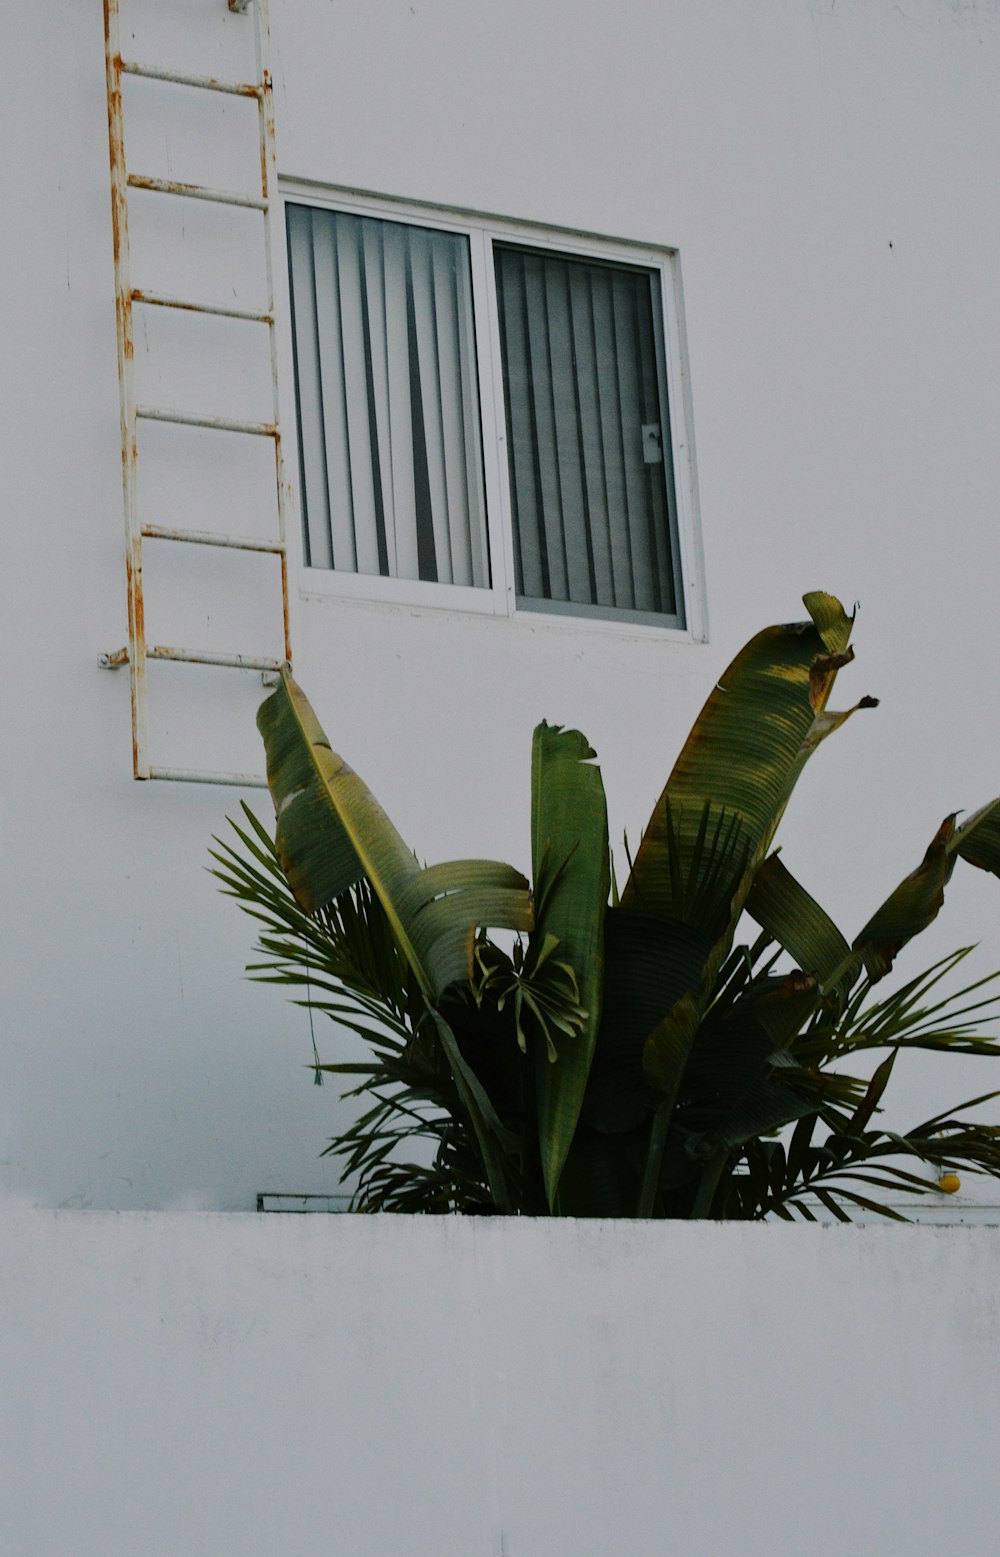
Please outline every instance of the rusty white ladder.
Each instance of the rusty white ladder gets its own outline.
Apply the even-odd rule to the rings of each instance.
[[[146,539],[275,554],[280,563],[285,660],[290,661],[287,553],[285,527],[285,484],[279,415],[278,356],[273,270],[272,200],[276,187],[272,85],[269,72],[269,28],[267,0],[227,0],[231,12],[254,12],[257,78],[254,82],[232,82],[181,73],[121,59],[118,0],[104,0],[104,8],[122,454],[128,618],[128,646],[100,656],[100,665],[113,669],[128,664],[130,672],[134,779],[155,779],[261,787],[266,783],[259,775],[153,766],[149,750],[146,661],[155,659],[277,673],[282,661],[252,654],[214,652],[146,643],[143,602],[143,543]],[[137,425],[142,419],[271,439],[274,447],[277,532],[275,539],[259,540],[212,532],[141,523],[137,498]],[[202,303],[134,288],[129,274],[128,189],[260,210],[264,228],[266,306],[257,311]],[[268,329],[272,391],[272,419],[267,423],[187,414],[180,410],[135,402],[133,314],[135,305],[180,310],[246,321]],[[257,101],[260,150],[260,193],[245,194],[127,173],[125,158],[122,89],[123,74],[174,84],[180,88],[253,98]]]

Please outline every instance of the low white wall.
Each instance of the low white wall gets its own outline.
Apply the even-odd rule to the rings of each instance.
[[[0,1448],[6,1485],[0,1516],[0,1550],[22,1557],[297,1557],[477,1557],[742,1556],[980,1553],[995,1549],[1000,1231],[830,1228],[184,1214],[16,1212],[3,1216],[0,1244]]]

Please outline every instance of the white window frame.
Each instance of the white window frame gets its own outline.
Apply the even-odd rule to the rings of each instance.
[[[693,429],[679,256],[675,249],[448,208],[283,177],[281,230],[285,227],[284,204],[298,204],[407,223],[466,236],[469,245],[480,408],[485,501],[492,584],[487,588],[392,578],[301,566],[300,594],[500,617],[532,627],[705,642],[708,635]],[[659,273],[665,362],[661,365],[666,388],[676,509],[676,546],[680,568],[678,594],[683,603],[684,627],[631,619],[626,611],[609,618],[566,609],[548,611],[543,604],[518,608],[516,600],[503,371],[493,246],[495,240],[565,255],[642,267]],[[284,425],[297,431],[297,398],[289,329],[285,331],[287,360]],[[289,459],[296,535],[301,539],[298,456]],[[286,270],[284,292],[285,316],[290,319]]]

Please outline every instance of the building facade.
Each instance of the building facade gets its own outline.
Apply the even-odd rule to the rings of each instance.
[[[802,591],[822,587],[863,604],[847,695],[879,694],[883,705],[830,742],[804,781],[784,826],[785,857],[850,935],[919,858],[944,813],[978,805],[1000,790],[1000,744],[991,722],[1000,307],[996,290],[999,6],[969,1],[782,0],[774,4],[486,5],[437,0],[382,5],[270,0],[276,160],[272,265],[287,530],[289,627],[296,671],[329,731],[422,858],[527,858],[529,735],[540,718],[584,729],[601,757],[615,841],[638,834],[701,701],[733,653],[759,625],[798,617]],[[267,816],[265,792],[133,777],[127,668],[100,668],[128,641],[105,56],[97,1],[12,22],[6,273],[5,726],[2,805],[4,1016],[1,1179],[8,1196],[52,1207],[249,1209],[258,1191],[336,1188],[320,1150],[342,1116],[333,1086],[312,1087],[306,1016],[242,977],[254,935],[206,872],[210,841],[245,797]],[[268,288],[260,209],[132,188],[127,191],[131,281],[136,290],[212,303],[213,315],[134,304],[135,400],[248,423],[272,420],[270,358],[252,321]],[[143,543],[145,643],[281,660],[285,652],[277,556],[147,537]],[[147,418],[137,433],[140,523],[267,540],[274,517],[274,441]],[[126,171],[141,178],[247,192],[260,177],[256,100],[124,78]],[[149,660],[148,756],[151,767],[259,773],[260,671]],[[121,0],[121,55],[183,75],[252,80],[254,19],[217,0]],[[995,884],[964,872],[928,948],[983,941],[982,969],[997,963]],[[928,1067],[899,1106],[940,1104],[940,1072]],[[957,1099],[989,1084],[948,1078]]]

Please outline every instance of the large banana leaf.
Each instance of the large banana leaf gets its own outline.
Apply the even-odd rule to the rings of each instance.
[[[954,851],[961,857],[977,867],[1000,876],[1000,797],[978,810],[956,829],[952,844]]]
[[[678,1119],[682,1128],[674,1132],[674,1181],[680,1182],[677,1145],[697,1183],[691,1214],[708,1215],[721,1177],[734,1150],[757,1135],[770,1133],[815,1108],[815,1100],[784,1081],[799,1069],[786,1053],[786,1044],[816,1003],[813,981],[795,973],[789,977],[771,976],[756,980],[732,1006],[717,1003],[703,1020],[693,995],[686,995],[652,1037],[647,1052],[660,1068],[665,1095],[653,1127],[637,1215],[654,1215],[671,1124]],[[682,1093],[679,1116],[673,1116],[678,1092]]]
[[[868,921],[854,942],[854,949],[863,959],[869,977],[873,982],[888,973],[901,947],[933,921],[944,901],[944,889],[954,868],[955,854],[949,846],[955,832],[955,818],[953,814],[944,820],[931,842],[920,865],[899,884]]]
[[[747,911],[770,936],[786,950],[804,972],[815,976],[822,988],[842,977],[845,965],[851,961],[851,948],[836,926],[822,908],[788,871],[777,854],[771,854],[756,872],[745,906]]]
[[[439,1011],[432,1008],[431,1013],[440,1042],[449,1064],[462,1104],[470,1118],[476,1136],[494,1203],[499,1211],[510,1215],[513,1208],[507,1184],[503,1151],[510,1148],[509,1134],[500,1121],[487,1094],[470,1066],[461,1054],[455,1035]]]
[[[641,906],[649,913],[673,916],[701,929],[713,945],[691,989],[701,1010],[705,1008],[758,868],[765,857],[802,767],[821,741],[860,707],[875,706],[868,697],[843,714],[827,713],[826,706],[838,670],[854,656],[848,645],[852,622],[834,596],[816,592],[803,596],[811,621],[767,629],[753,638],[737,656],[710,695],[676,763],[643,838],[622,897],[623,907]],[[645,1070],[669,1099],[688,1055],[670,1021],[651,1032],[645,1048]],[[694,1037],[690,1021],[683,1028]]]
[[[683,748],[648,824],[622,896],[622,906],[671,916],[699,926],[716,939],[724,935],[740,910],[755,868],[766,853],[801,769],[817,744],[849,715],[826,715],[826,706],[837,671],[853,657],[847,645],[852,623],[835,597],[817,592],[803,597],[812,621],[768,628],[754,637],[735,658],[708,699]],[[864,698],[858,706],[871,706],[873,700]]]
[[[692,1158],[707,1162],[718,1150],[729,1151],[756,1135],[770,1133],[815,1108],[815,1100],[790,1082],[799,1070],[787,1052],[787,1041],[809,1012],[808,991],[797,974],[784,978],[768,979],[759,995],[748,994],[714,1027],[710,1016],[698,1036],[684,1074],[686,1150]],[[781,1018],[786,1009],[791,1020]]]
[[[594,1130],[581,1122],[574,1136],[560,1184],[560,1206],[563,1214],[578,1217],[629,1217],[634,1215],[637,1194],[639,1149],[633,1138],[620,1135],[610,1136]]]
[[[557,940],[552,956],[574,970],[579,1004],[585,1013],[579,1031],[560,1040],[557,1059],[551,1064],[539,1045],[537,1093],[540,1150],[545,1187],[550,1209],[555,1207],[559,1182],[580,1114],[600,1022],[603,984],[603,928],[610,883],[606,801],[600,771],[593,763],[595,753],[581,733],[541,723],[534,732],[532,755],[532,865],[536,899],[536,923],[528,963],[538,951]]]
[[[927,850],[921,864],[899,884],[862,929],[851,949],[827,914],[786,869],[777,855],[768,856],[756,873],[745,905],[748,912],[806,971],[815,975],[824,989],[842,980],[853,983],[863,964],[870,979],[879,979],[888,973],[900,948],[932,922],[943,904],[944,892],[958,856],[1000,877],[1000,799],[994,799],[957,827],[954,814],[945,819]]]
[[[285,669],[275,692],[261,705],[257,720],[266,748],[268,781],[277,816],[276,849],[297,901],[311,913],[366,875],[382,903],[399,944],[430,1004],[436,1004],[449,984],[471,975],[473,936],[478,925],[530,930],[534,918],[526,879],[510,866],[487,860],[459,861],[421,869],[391,821],[356,773],[332,749],[302,690]]]
[[[899,884],[862,929],[854,943],[854,950],[863,960],[869,977],[873,982],[888,973],[901,947],[929,925],[937,915],[944,901],[944,892],[958,856],[1000,877],[1000,799],[995,799],[969,817],[961,826],[956,826],[956,813],[945,818],[930,844],[920,865]]]
[[[693,1036],[698,1019],[689,993],[698,988],[703,967],[712,947],[706,933],[680,921],[620,908],[609,909],[605,923],[606,970],[604,1007],[585,1110],[587,1121],[599,1130],[615,1133],[631,1129],[656,1106],[658,1090],[668,1091],[680,1055]],[[656,1033],[654,1065],[648,1064],[650,1033]],[[679,1002],[686,1003],[674,1014]]]
[[[285,669],[276,689],[260,708],[257,721],[266,747],[268,780],[277,815],[276,852],[298,902],[313,913],[365,875],[381,902],[393,933],[430,1006],[440,1042],[477,1139],[494,1202],[501,1211],[511,1209],[502,1159],[507,1137],[483,1088],[462,1056],[452,1030],[436,1008],[447,987],[471,976],[474,935],[477,926],[496,926],[525,931],[533,926],[533,911],[527,880],[511,867],[491,860],[461,861],[421,869],[394,826],[357,774],[333,751],[305,696]]]

